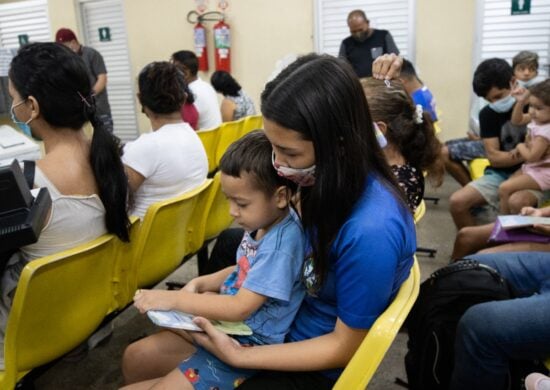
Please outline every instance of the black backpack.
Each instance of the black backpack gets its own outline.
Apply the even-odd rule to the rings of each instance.
[[[440,269],[432,274],[426,281],[421,284],[419,295],[406,321],[409,336],[408,351],[405,357],[405,364],[409,388],[413,390],[439,390],[448,389],[454,363],[454,343],[457,324],[464,313],[470,306],[488,301],[511,299],[514,295],[512,290],[506,281],[498,274],[496,270],[472,260],[462,260]]]

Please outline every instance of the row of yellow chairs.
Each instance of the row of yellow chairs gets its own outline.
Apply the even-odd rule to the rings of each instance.
[[[137,288],[150,286],[160,281],[180,265],[184,257],[198,251],[206,238],[212,238],[231,225],[232,219],[229,214],[229,206],[220,188],[220,172],[211,179],[207,179],[203,185],[180,196],[151,205],[142,221],[133,216],[130,243],[123,243],[110,233],[80,246],[30,262],[24,268],[15,294],[7,325],[4,348],[5,368],[0,374],[0,389],[13,389],[18,381],[31,370],[62,356],[86,340],[98,327],[108,315],[124,308],[130,303]]]
[[[210,173],[214,172],[219,166],[221,158],[231,143],[240,138],[244,135],[253,130],[262,128],[263,123],[262,116],[258,115],[248,116],[236,121],[226,122],[215,128],[206,130],[202,130],[196,131],[200,138],[207,153]]]

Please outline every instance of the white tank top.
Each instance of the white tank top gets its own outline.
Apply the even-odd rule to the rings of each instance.
[[[28,261],[54,253],[68,249],[96,238],[106,233],[105,220],[105,209],[98,195],[62,195],[37,166],[35,172],[35,187],[48,187],[52,201],[51,211],[49,219],[42,231],[37,242],[20,248],[21,254]]]

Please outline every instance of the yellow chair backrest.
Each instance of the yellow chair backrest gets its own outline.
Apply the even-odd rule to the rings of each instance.
[[[410,275],[400,288],[396,296],[391,304],[378,318],[370,329],[359,347],[341,375],[333,388],[335,390],[361,390],[365,389],[393,341],[396,335],[411,309],[419,293],[420,277],[419,267],[416,258],[415,260]]]
[[[245,119],[246,118],[242,118],[236,121],[225,122],[220,126],[220,130],[219,139],[216,150],[216,167],[218,167],[222,157],[225,152],[230,145],[235,141],[241,137],[241,135]]]
[[[229,203],[222,191],[220,182],[221,172],[217,172],[213,179],[214,179],[211,190],[213,197],[210,209],[206,220],[205,233],[205,240],[209,240],[218,236],[222,231],[231,226],[233,219],[230,215],[229,207]]]
[[[112,281],[118,239],[114,235],[107,234],[90,242],[62,252],[31,261],[23,269],[15,294],[6,329],[4,350],[5,370],[0,373],[0,389],[12,389],[17,381],[28,371],[43,364],[50,362],[68,352],[87,339],[100,324],[106,315],[114,311]]]
[[[434,123],[433,121],[434,133],[437,135],[441,133],[442,131],[439,121],[435,121]]]
[[[244,117],[244,121],[241,133],[241,137],[250,132],[257,129],[262,129],[263,127],[263,117],[260,115],[255,115],[251,116]]]
[[[487,159],[483,158],[476,158],[478,159],[471,160],[468,164],[469,171],[471,176],[472,180],[476,180],[484,175],[485,168],[489,166],[491,162]]]
[[[208,163],[208,171],[213,172],[217,168],[216,157],[216,152],[218,144],[220,132],[221,125],[215,128],[206,130],[200,130],[196,132],[200,139],[205,149],[207,155]]]
[[[126,243],[119,240],[116,241],[117,249],[115,268],[113,280],[113,290],[115,305],[118,310],[124,309],[132,300],[136,289],[134,268],[136,263],[135,256],[136,243],[138,239],[141,222],[138,216],[130,216],[131,225],[130,230],[130,242]]]
[[[414,215],[414,223],[416,224],[422,219],[426,212],[426,205],[424,200],[423,199],[416,209]]]
[[[215,197],[214,188],[214,179],[207,179],[209,183],[207,189],[199,194],[196,206],[194,210],[192,218],[187,230],[188,243],[189,243],[188,253],[193,254],[199,251],[203,245],[205,238],[205,231],[208,215]]]
[[[142,221],[134,255],[136,262],[135,267],[137,288],[154,285],[179,266],[185,255],[189,254],[189,240],[187,233],[194,214],[194,210],[199,198],[199,194],[203,192],[211,185],[211,181],[206,180],[202,185],[195,189],[173,198],[153,204],[149,207]]]

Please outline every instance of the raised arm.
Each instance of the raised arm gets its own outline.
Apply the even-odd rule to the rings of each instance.
[[[384,79],[388,80],[393,79],[399,77],[400,72],[403,62],[402,58],[396,54],[390,53],[392,54],[385,54],[376,58],[372,66],[372,73],[374,78],[379,79]]]
[[[524,107],[528,102],[528,98],[530,94],[526,88],[520,87],[515,87],[512,92],[512,96],[514,96],[516,100],[512,113],[511,120],[512,124],[517,125],[525,125],[529,123],[531,119],[529,114],[523,112]]]

